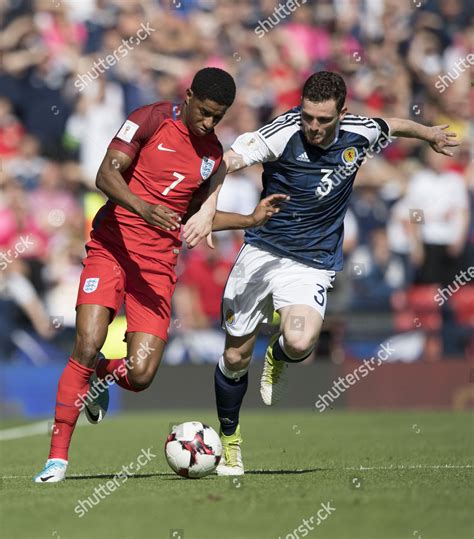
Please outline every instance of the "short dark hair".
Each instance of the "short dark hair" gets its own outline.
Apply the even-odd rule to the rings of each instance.
[[[306,81],[304,85],[302,97],[311,101],[317,103],[334,99],[336,103],[337,110],[339,111],[343,108],[347,92],[346,84],[343,79],[338,73],[327,71],[321,71],[312,74]]]
[[[228,73],[222,69],[211,67],[207,67],[197,72],[194,77],[191,85],[191,89],[196,97],[201,100],[209,99],[221,105],[231,106],[235,98],[236,92],[236,86],[233,77]]]

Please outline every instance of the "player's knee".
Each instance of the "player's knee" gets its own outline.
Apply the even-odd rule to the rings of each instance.
[[[154,378],[154,372],[147,370],[138,370],[134,369],[129,371],[128,376],[129,381],[135,391],[139,392],[144,390],[148,388],[151,384]]]
[[[309,337],[311,336],[299,335],[290,335],[288,336],[284,336],[284,347],[289,356],[297,358],[301,357],[309,353],[313,349],[314,345],[314,340]]]
[[[224,360],[226,367],[233,371],[241,370],[247,367],[249,362],[250,358],[245,358],[239,350],[235,348],[231,348],[224,351]]]
[[[90,367],[94,366],[97,355],[102,346],[102,342],[90,335],[85,335],[77,334],[74,349],[72,356],[74,359],[83,365]]]

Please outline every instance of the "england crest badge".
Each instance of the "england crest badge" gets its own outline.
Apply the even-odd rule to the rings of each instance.
[[[207,180],[210,176],[214,167],[215,163],[215,160],[213,160],[207,157],[204,157],[201,164],[201,168],[200,170],[201,176],[203,180]]]
[[[86,293],[91,293],[95,291],[97,289],[99,281],[99,278],[87,278],[84,283],[83,287],[83,291]]]

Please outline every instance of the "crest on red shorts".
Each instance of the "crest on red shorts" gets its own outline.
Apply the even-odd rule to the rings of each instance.
[[[215,160],[213,160],[207,157],[204,157],[201,164],[201,168],[200,171],[202,179],[205,180],[209,178],[211,174],[215,164]]]
[[[84,283],[83,287],[83,291],[87,293],[91,293],[95,291],[97,289],[99,281],[99,278],[87,278]]]

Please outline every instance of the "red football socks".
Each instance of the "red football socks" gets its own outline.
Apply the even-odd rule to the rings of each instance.
[[[119,359],[108,360],[104,358],[100,358],[96,368],[96,372],[98,377],[103,380],[108,375],[107,381],[109,381],[111,375],[117,384],[124,389],[135,392],[139,392],[140,390],[133,387],[129,381],[125,358]]]
[[[48,458],[57,458],[68,460],[68,451],[75,426],[81,410],[83,406],[82,400],[89,390],[89,379],[94,370],[86,367],[82,365],[70,357],[69,361],[64,370],[59,381],[56,399],[55,416],[55,424],[53,425],[50,452]]]

